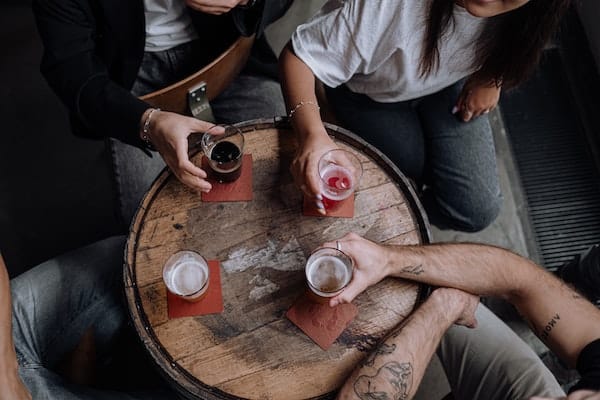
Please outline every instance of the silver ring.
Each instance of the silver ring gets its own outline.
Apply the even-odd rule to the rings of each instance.
[[[341,251],[341,245],[339,241],[337,239],[336,242],[336,249],[339,251]]]

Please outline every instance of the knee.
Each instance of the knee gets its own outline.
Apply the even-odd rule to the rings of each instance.
[[[426,199],[425,205],[432,223],[442,229],[452,229],[471,233],[480,231],[489,226],[497,217],[501,209],[503,198],[500,192],[496,194],[487,196],[461,196],[448,199],[438,197]]]
[[[456,206],[450,216],[455,229],[472,233],[481,231],[493,223],[499,214],[502,206],[502,196],[499,194],[495,196],[490,196],[484,199],[476,199],[479,201],[468,201]]]

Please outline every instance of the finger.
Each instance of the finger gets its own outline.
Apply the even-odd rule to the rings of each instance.
[[[187,142],[179,143],[176,149],[177,165],[177,169],[181,172],[186,172],[191,175],[196,176],[200,178],[206,178],[207,176],[206,172],[191,162],[188,157],[187,148]]]
[[[464,108],[461,112],[461,117],[464,122],[468,122],[471,120],[473,116],[473,112],[467,108]]]
[[[212,185],[209,182],[194,175],[184,172],[178,176],[179,180],[184,184],[194,190],[202,192],[208,192],[212,189]]]
[[[330,300],[330,306],[334,307],[339,304],[350,303],[366,288],[362,285],[353,279],[349,285],[338,295],[334,297]]]
[[[191,118],[192,122],[191,129],[191,131],[203,132],[208,132],[212,135],[219,135],[225,133],[225,128],[222,126],[213,124],[213,123],[193,118]]]

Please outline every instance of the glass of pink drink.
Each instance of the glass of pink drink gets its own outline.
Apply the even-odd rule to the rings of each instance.
[[[338,208],[344,200],[351,196],[357,188],[363,172],[361,163],[357,156],[348,150],[338,149],[327,151],[319,160],[318,169],[321,182],[321,190],[323,204],[326,210],[332,211]]]

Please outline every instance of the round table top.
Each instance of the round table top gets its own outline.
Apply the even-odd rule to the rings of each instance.
[[[238,124],[245,136],[245,153],[251,153],[253,160],[253,200],[237,202],[204,202],[166,170],[156,180],[142,202],[131,227],[126,250],[124,272],[125,290],[131,318],[146,348],[165,376],[186,398],[213,399],[297,399],[328,398],[339,388],[355,366],[386,333],[406,317],[425,294],[426,288],[413,282],[388,278],[364,292],[353,302],[358,308],[358,314],[342,334],[327,351],[323,350],[286,318],[285,313],[305,288],[304,265],[309,254],[323,242],[336,239],[351,231],[379,243],[396,244],[421,244],[430,242],[428,222],[409,182],[381,153],[356,136],[341,128],[327,124],[328,132],[340,147],[351,150],[359,156],[364,172],[355,197],[354,218],[315,217],[303,216],[301,195],[288,170],[297,146],[293,132],[285,120],[256,120]],[[208,259],[219,260],[224,311],[218,314],[168,319],[166,287],[162,280],[162,268],[168,257],[179,250],[194,250]],[[199,165],[202,154],[197,152],[192,161]]]

